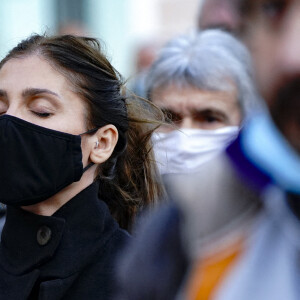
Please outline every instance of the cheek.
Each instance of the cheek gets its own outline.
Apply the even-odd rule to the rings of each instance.
[[[44,127],[63,132],[70,134],[77,135],[81,134],[87,130],[87,128],[85,118],[82,112],[78,113],[59,111],[52,116],[46,119],[45,119],[34,117],[34,119],[28,120],[28,121]]]

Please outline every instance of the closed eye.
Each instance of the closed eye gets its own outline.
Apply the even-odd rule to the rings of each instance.
[[[47,112],[43,112],[31,111],[33,114],[41,118],[47,118],[51,116],[52,115],[54,114]]]

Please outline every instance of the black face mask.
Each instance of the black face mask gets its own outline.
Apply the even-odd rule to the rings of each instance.
[[[8,115],[4,115],[0,117],[0,202],[9,205],[23,206],[35,204],[45,200],[73,182],[79,181],[83,173],[91,164],[84,169],[82,163],[81,136],[69,134],[49,129],[30,123],[18,118]]]

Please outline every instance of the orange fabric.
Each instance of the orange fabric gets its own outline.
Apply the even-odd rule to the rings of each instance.
[[[212,296],[219,286],[219,285],[226,275],[227,272],[234,263],[238,258],[242,252],[243,246],[243,242],[239,241],[233,245],[228,249],[222,251],[210,257],[203,258],[197,262],[193,270],[192,269],[190,280],[188,281],[187,292],[186,300],[213,300]]]

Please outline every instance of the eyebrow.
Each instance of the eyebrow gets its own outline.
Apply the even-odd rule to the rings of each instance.
[[[192,110],[192,114],[204,115],[211,114],[215,114],[221,116],[227,121],[229,120],[228,115],[223,111],[219,109],[215,108],[206,108],[202,109],[196,109]]]
[[[25,98],[35,96],[41,94],[48,94],[56,96],[56,97],[60,98],[60,96],[56,93],[52,91],[47,89],[31,88],[27,88],[22,92],[22,96]]]

